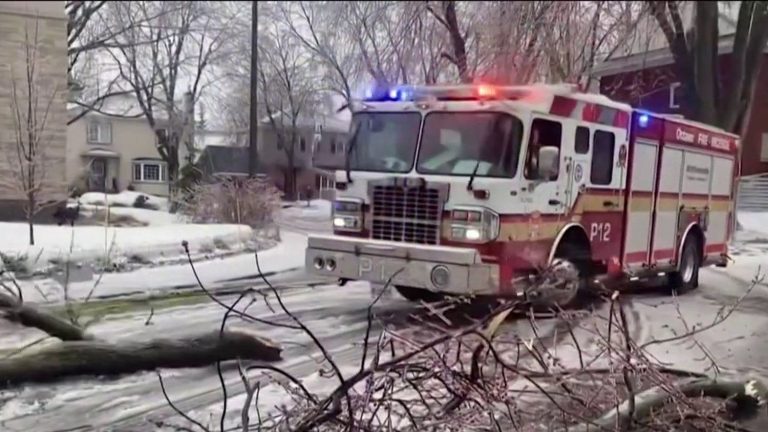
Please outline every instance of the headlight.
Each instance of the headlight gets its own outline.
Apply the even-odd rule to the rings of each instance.
[[[457,207],[453,209],[451,216],[451,236],[453,240],[474,243],[485,243],[493,240],[497,238],[499,233],[499,215],[489,209],[478,207]]]
[[[348,198],[336,200],[333,205],[333,225],[335,230],[340,231],[349,231],[360,232],[363,228],[363,199]]]

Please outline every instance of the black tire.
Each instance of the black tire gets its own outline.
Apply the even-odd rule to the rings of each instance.
[[[567,309],[576,307],[581,304],[584,298],[585,290],[588,285],[588,280],[591,272],[590,268],[591,258],[589,250],[578,244],[568,242],[559,245],[556,253],[555,258],[567,261],[573,264],[578,271],[579,281],[577,291],[570,297],[558,302],[557,306],[563,309]]]
[[[396,289],[401,296],[410,301],[418,302],[419,301],[423,301],[428,303],[432,303],[441,301],[445,297],[441,294],[424,289],[411,287],[401,286],[395,286]]]
[[[679,270],[674,272],[669,273],[668,278],[669,286],[674,293],[684,293],[692,290],[698,287],[699,283],[698,279],[701,260],[701,255],[698,243],[694,237],[690,236],[686,240],[682,250]]]

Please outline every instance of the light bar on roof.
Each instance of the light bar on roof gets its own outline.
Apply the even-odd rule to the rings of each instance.
[[[485,84],[477,85],[439,86],[421,86],[415,87],[402,85],[389,88],[369,89],[366,93],[366,101],[386,102],[391,101],[413,101],[429,99],[462,101],[473,100],[504,99],[519,99],[528,94],[528,90],[517,87],[501,87]]]

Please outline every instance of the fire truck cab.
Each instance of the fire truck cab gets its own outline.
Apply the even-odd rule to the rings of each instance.
[[[497,86],[464,85],[460,86],[400,87],[369,95],[353,115],[345,169],[336,172],[336,199],[333,205],[333,235],[310,235],[305,256],[308,272],[347,280],[362,280],[377,284],[391,282],[407,299],[428,299],[436,294],[507,296],[563,305],[571,303],[590,280],[601,278],[629,279],[665,276],[676,289],[696,288],[701,265],[725,265],[732,228],[735,178],[738,172],[738,137],[705,124],[639,111],[600,95],[581,93],[566,85]]]

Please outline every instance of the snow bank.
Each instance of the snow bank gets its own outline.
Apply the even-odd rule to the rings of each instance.
[[[172,214],[165,211],[157,211],[143,208],[123,207],[109,207],[110,217],[114,220],[121,218],[129,218],[146,225],[163,225],[182,224],[188,222],[188,217],[180,214]],[[97,222],[94,218],[103,218],[107,207],[91,205],[82,205],[80,217],[83,219],[87,218],[89,222]]]
[[[0,227],[0,238],[4,239],[0,246],[0,252],[6,256],[17,257],[26,257],[27,265],[30,270],[41,269],[56,261],[63,262],[69,257],[70,261],[78,262],[83,261],[92,262],[109,258],[138,256],[148,260],[158,256],[179,255],[183,253],[182,241],[187,240],[192,251],[214,247],[216,243],[225,244],[232,249],[243,248],[253,236],[252,228],[246,226],[225,224],[217,225],[184,224],[140,227],[69,226],[39,225],[35,226],[35,246],[28,246],[27,228],[25,223],[1,222]]]
[[[764,235],[768,238],[768,213],[758,212],[750,212],[738,211],[736,216],[741,227],[744,231],[750,231],[757,234]]]
[[[186,286],[197,286],[196,278],[188,263],[164,266],[143,268],[129,272],[94,274],[88,280],[69,283],[69,295],[73,298],[83,298],[93,289],[96,296],[117,295],[133,293],[156,293]],[[276,273],[304,267],[304,251],[307,245],[307,237],[300,234],[281,230],[281,240],[276,246],[258,253],[260,267],[263,273]],[[195,263],[195,268],[202,283],[208,287],[223,281],[258,276],[254,253],[243,253],[237,255]],[[58,286],[45,287],[37,285],[45,290],[49,299],[54,299],[63,293],[62,288]],[[180,238],[175,244],[177,251],[181,250],[181,238],[191,241],[190,234]],[[26,292],[34,299],[36,290],[31,287]],[[192,231],[196,230],[195,225],[187,225]],[[29,284],[25,282],[24,287]]]
[[[169,202],[167,198],[131,191],[123,191],[116,194],[107,194],[96,192],[91,192],[83,194],[78,200],[81,204],[85,205],[104,206],[105,202],[112,206],[132,207],[139,196],[143,196],[147,197],[147,204],[159,210],[167,210],[169,207]]]

